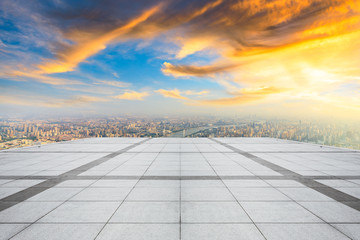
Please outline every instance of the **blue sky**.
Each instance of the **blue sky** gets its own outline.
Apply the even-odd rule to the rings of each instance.
[[[182,114],[186,115],[203,114],[263,114],[269,116],[310,116],[319,117],[340,116],[346,119],[358,119],[360,115],[360,72],[358,68],[359,52],[352,50],[360,48],[360,4],[350,0],[334,1],[320,0],[297,1],[283,0],[274,1],[256,0],[214,0],[180,1],[176,0],[102,1],[67,1],[61,0],[45,1],[3,0],[0,4],[0,108],[2,115],[21,114],[98,114]]]

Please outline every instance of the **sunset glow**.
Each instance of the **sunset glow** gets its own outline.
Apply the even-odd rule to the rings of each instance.
[[[34,111],[62,112],[68,114],[83,112],[121,113],[128,112],[137,113],[148,112],[151,108],[158,113],[184,113],[188,112],[211,113],[216,109],[219,114],[242,113],[319,116],[324,117],[330,116],[351,119],[360,119],[360,1],[343,0],[248,0],[174,1],[170,0],[140,1],[136,4],[130,4],[126,1],[85,1],[74,5],[72,1],[50,1],[46,4],[39,0],[35,4],[20,0],[5,0],[0,3],[1,32],[0,51],[1,68],[0,103],[5,113],[25,108]]]

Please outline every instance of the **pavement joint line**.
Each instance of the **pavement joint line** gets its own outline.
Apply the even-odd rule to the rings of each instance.
[[[360,212],[360,204],[350,204],[352,202],[358,202],[360,203],[360,199],[345,193],[338,190],[316,181],[310,178],[305,178],[301,175],[285,168],[270,162],[266,160],[256,156],[248,152],[242,151],[234,147],[215,139],[209,139],[221,145],[230,149],[237,153],[262,165],[285,176],[290,176],[294,177],[293,181],[294,180],[314,190],[348,206]]]
[[[230,189],[224,182],[223,179],[220,178],[220,180],[225,187],[231,195],[235,201],[244,212],[250,220],[251,222],[262,236],[264,239],[268,239],[266,237],[258,226],[242,205],[239,200],[238,200],[234,194]],[[214,168],[209,162],[206,157],[205,157],[203,153],[201,153],[203,157],[207,163],[212,169],[216,174],[218,174],[217,173]]]
[[[135,188],[138,183],[140,182],[141,178],[139,178],[135,184],[127,194],[123,200],[121,201],[119,205],[112,214],[109,218],[104,225],[97,234],[95,238],[93,239],[95,240],[97,239],[106,226],[107,225],[108,225],[111,219],[121,206],[126,200],[131,193]],[[160,152],[154,157],[154,158],[148,166],[144,172],[143,175],[147,172],[156,159]],[[164,147],[162,149],[166,146],[164,144]]]
[[[23,190],[1,199],[0,198],[0,202],[14,203],[12,204],[0,204],[0,212],[15,205],[20,202],[22,202],[46,190],[51,188],[64,181],[69,180],[65,177],[70,176],[75,176],[88,170],[93,167],[94,167],[111,159],[145,142],[151,140],[148,138],[141,141],[133,144],[125,148],[118,151],[114,152],[88,163],[57,176],[50,178],[45,181]]]
[[[300,153],[350,153],[348,154],[355,153],[360,153],[359,151],[355,150],[350,150],[346,151],[250,151],[246,153]],[[70,153],[92,153],[90,154],[99,153],[114,153],[111,151],[15,151],[1,152],[0,150],[0,155],[4,153],[8,154],[9,153],[25,153],[23,154],[30,153],[65,153],[63,154]],[[132,151],[128,153],[161,153],[158,151]],[[202,151],[202,153],[235,153],[232,151],[226,152],[216,151],[212,151],[206,152],[208,151]],[[177,151],[166,151],[164,152],[160,152],[163,153],[180,153]],[[193,151],[189,151],[187,152],[179,152],[182,153],[200,153],[199,151],[195,152]],[[241,151],[239,150],[238,150],[234,152]]]
[[[238,176],[230,175],[208,176],[192,176],[168,175],[170,176],[162,175],[149,175],[145,176],[137,175],[117,175],[112,176],[94,175],[90,175],[88,176],[62,176],[63,181],[70,180],[96,180],[100,178],[108,180],[125,179],[136,179],[141,178],[141,180],[218,180],[222,179],[237,180],[245,179],[252,180],[256,179],[267,180],[296,180],[300,178],[296,176],[273,176],[269,175],[257,176]],[[321,175],[319,176],[302,176],[301,179],[306,180],[306,179],[315,180],[359,180],[360,176],[325,176]],[[56,178],[59,176],[12,176],[0,176],[0,181],[1,179],[12,180],[47,180]],[[6,182],[2,185],[7,184]]]

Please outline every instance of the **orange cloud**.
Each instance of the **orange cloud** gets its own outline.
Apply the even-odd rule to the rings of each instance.
[[[178,89],[168,90],[163,89],[159,89],[159,90],[154,91],[158,93],[159,93],[165,97],[168,98],[172,98],[186,100],[190,100],[186,97],[181,95],[181,93]]]
[[[234,105],[243,104],[255,101],[266,98],[267,96],[280,93],[285,91],[289,89],[285,89],[273,87],[264,87],[260,88],[254,89],[249,88],[245,88],[240,90],[237,92],[232,92],[231,94],[237,96],[226,98],[214,99],[208,100],[204,100],[198,101],[199,104],[204,105]]]
[[[163,65],[162,72],[167,75],[171,75],[175,77],[190,76],[195,76],[199,77],[208,76],[214,75],[216,73],[225,71],[236,68],[237,66],[238,65],[218,66],[194,66],[178,65],[174,65],[170,63],[166,62]]]
[[[116,99],[131,100],[144,100],[145,97],[149,96],[149,93],[147,92],[140,92],[132,91],[128,91],[120,95],[119,95],[112,97]]]
[[[191,90],[186,90],[188,91],[184,91],[183,94],[188,95],[198,95],[196,96],[205,95],[209,93],[209,92],[208,90],[198,91],[199,92]]]
[[[21,79],[27,78],[32,79],[35,81],[47,84],[54,85],[83,85],[84,83],[75,80],[71,80],[63,78],[54,77],[28,72],[16,71],[14,71],[9,74],[5,73],[3,77],[12,79],[17,80],[18,78]]]
[[[91,37],[90,39],[84,39],[68,49],[64,52],[58,54],[62,57],[57,60],[53,60],[42,64],[38,66],[40,70],[39,73],[55,73],[72,71],[78,64],[84,61],[91,56],[106,48],[106,45],[112,42],[121,36],[129,32],[135,27],[140,24],[146,21],[149,17],[153,15],[160,10],[160,4],[148,10],[144,11],[141,15],[134,18],[124,25],[111,31],[106,33],[99,36],[96,35]]]

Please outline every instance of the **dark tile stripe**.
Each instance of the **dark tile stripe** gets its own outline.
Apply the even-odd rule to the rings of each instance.
[[[250,153],[242,151],[225,143],[219,141],[215,139],[210,139],[215,142],[232,150],[237,153],[250,159],[257,163],[258,163],[281,174],[286,177],[290,177],[304,185],[329,197],[350,207],[359,211],[360,211],[360,203],[359,205],[360,200],[357,198],[345,193],[338,190],[316,181],[312,178],[306,178],[303,176],[280,166],[265,160]]]
[[[141,144],[151,139],[146,139],[142,141],[134,144],[116,152],[114,152],[91,162],[69,171],[55,177],[53,177],[43,182],[23,190],[17,193],[11,195],[0,200],[1,204],[0,205],[0,212],[8,208],[26,200],[60,183],[76,176],[90,169],[91,168],[103,163]]]

